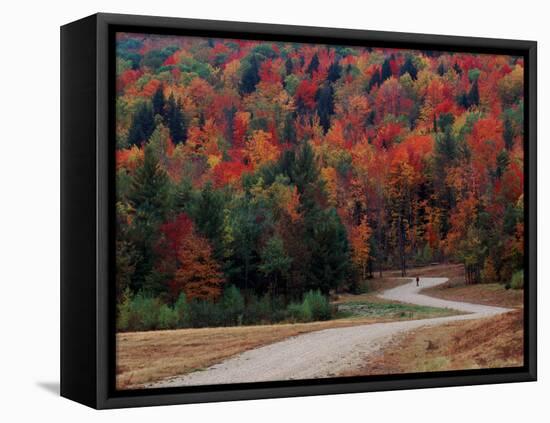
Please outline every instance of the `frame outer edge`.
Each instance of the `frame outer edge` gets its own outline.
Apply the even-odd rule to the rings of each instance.
[[[97,409],[105,408],[109,397],[109,344],[110,340],[109,321],[113,317],[109,305],[109,265],[110,250],[109,239],[109,180],[110,176],[109,167],[110,160],[109,153],[109,110],[110,106],[109,101],[109,47],[108,26],[102,14],[97,14],[96,28],[97,58],[96,76],[97,84],[97,132],[96,143],[97,147],[96,166],[97,193],[96,191],[97,219],[97,278],[96,282],[97,320],[98,337],[97,342]]]
[[[527,170],[529,175],[529,205],[528,217],[529,225],[528,231],[529,237],[529,243],[528,247],[529,255],[528,260],[529,282],[528,280],[529,288],[527,302],[529,317],[529,327],[525,329],[528,333],[529,345],[529,373],[533,381],[537,380],[537,344],[537,271],[537,171],[538,167],[537,160],[537,69],[537,42],[532,42],[528,50],[529,66],[529,102],[529,118],[528,122],[529,134],[529,169]]]
[[[96,175],[97,189],[96,193],[97,225],[96,295],[97,331],[96,387],[97,409],[112,408],[272,398],[409,389],[529,381],[536,381],[536,165],[536,42],[527,41],[465,37],[312,27],[174,18],[100,13],[96,15],[96,94],[97,128],[96,141]],[[516,49],[528,54],[529,66],[529,156],[531,164],[529,171],[529,267],[531,271],[529,297],[526,302],[529,306],[529,367],[513,373],[497,373],[482,375],[455,374],[443,377],[436,375],[408,379],[357,381],[290,386],[267,386],[262,384],[241,389],[227,389],[222,385],[215,391],[168,393],[151,392],[143,395],[135,396],[120,394],[110,397],[109,364],[109,321],[110,317],[108,280],[109,276],[109,215],[108,211],[109,193],[109,133],[109,29],[110,25],[146,26],[159,28],[240,32],[289,36],[326,37],[345,40],[386,41],[405,43],[418,42],[446,47],[459,46],[466,48]]]

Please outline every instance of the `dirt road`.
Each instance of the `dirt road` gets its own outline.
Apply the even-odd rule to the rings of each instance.
[[[454,321],[475,319],[492,316],[510,311],[505,308],[439,299],[420,294],[421,289],[445,283],[447,278],[421,278],[419,288],[414,281],[383,292],[381,298],[419,305],[453,309],[467,314],[417,320],[389,322],[342,328],[327,329],[297,336],[269,345],[242,353],[221,363],[212,366],[204,370],[170,378],[147,386],[148,387],[168,387],[268,381],[331,377],[363,364],[365,356],[379,350],[397,334],[421,327],[437,325]]]

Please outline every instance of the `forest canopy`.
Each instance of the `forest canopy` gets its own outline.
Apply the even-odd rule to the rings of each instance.
[[[195,316],[195,325],[210,325],[201,316],[213,314],[217,305],[231,316],[215,324],[263,321],[262,307],[270,310],[268,320],[284,319],[276,311],[321,301],[334,291],[356,292],[372,277],[388,269],[400,269],[404,277],[410,267],[438,262],[464,263],[468,283],[497,282],[508,284],[522,270],[524,249],[523,190],[524,186],[523,129],[524,65],[522,57],[498,55],[174,36],[116,33],[116,185],[117,193],[116,280],[121,329],[174,327],[181,312]],[[155,310],[157,324],[141,326],[131,323],[131,307],[138,307],[142,321],[148,310]]]

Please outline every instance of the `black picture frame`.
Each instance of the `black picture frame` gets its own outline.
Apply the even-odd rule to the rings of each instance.
[[[535,41],[525,41],[295,26],[110,14],[99,13],[61,27],[61,395],[97,409],[315,395],[514,382],[533,381],[537,378],[536,267],[536,227],[537,45]],[[114,144],[113,139],[114,117],[114,35],[116,31],[168,34],[180,34],[247,39],[290,40],[303,42],[490,53],[512,54],[524,57],[525,65],[525,240],[526,261],[524,366],[520,368],[454,371],[393,375],[171,388],[118,391],[114,388],[115,373],[113,276]]]

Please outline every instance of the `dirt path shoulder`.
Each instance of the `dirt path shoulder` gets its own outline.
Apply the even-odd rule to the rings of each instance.
[[[316,378],[331,377],[361,366],[366,356],[380,350],[396,335],[416,329],[458,321],[477,319],[498,315],[511,310],[506,308],[440,299],[421,294],[422,289],[444,283],[447,278],[421,278],[419,288],[414,280],[408,283],[383,292],[380,296],[385,299],[426,306],[454,309],[469,314],[464,314],[418,320],[400,321],[322,330],[297,336],[259,348],[247,351],[204,370],[169,378],[157,383],[148,385],[148,387],[166,387],[219,384]]]

